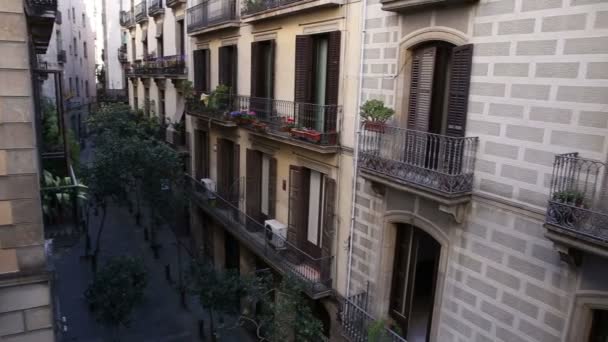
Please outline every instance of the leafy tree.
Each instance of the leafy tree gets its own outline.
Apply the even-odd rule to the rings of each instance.
[[[95,275],[94,279],[85,292],[85,297],[91,310],[98,321],[111,327],[117,332],[120,326],[128,327],[130,322],[130,317],[134,308],[143,301],[144,293],[148,280],[148,276],[142,261],[138,259],[129,257],[118,257],[112,259]]]

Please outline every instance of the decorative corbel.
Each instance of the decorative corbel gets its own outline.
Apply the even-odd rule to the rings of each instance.
[[[450,205],[451,206],[445,205],[439,205],[439,209],[440,211],[448,214],[451,215],[458,224],[462,224],[465,220],[467,211],[470,204],[468,203],[460,203],[462,204]]]

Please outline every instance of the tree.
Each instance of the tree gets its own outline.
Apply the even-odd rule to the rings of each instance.
[[[144,295],[144,291],[147,285],[148,277],[144,266],[141,260],[129,257],[118,257],[110,260],[95,276],[94,279],[85,292],[85,297],[91,310],[98,321],[113,328],[116,335],[120,326],[128,327],[130,323],[130,317],[134,308],[143,301]]]

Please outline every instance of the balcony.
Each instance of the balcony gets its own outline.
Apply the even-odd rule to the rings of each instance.
[[[135,19],[136,23],[140,24],[148,21],[148,17],[146,1],[142,0],[140,3],[135,6],[134,11]]]
[[[215,30],[239,26],[238,19],[236,13],[236,0],[208,0],[201,3],[188,9],[188,24],[187,29],[189,34],[200,34]]]
[[[608,257],[608,165],[604,162],[579,157],[577,152],[555,156],[546,220],[547,237],[553,240],[558,248],[563,247],[566,251],[562,257],[575,251],[584,251]]]
[[[147,58],[144,61],[138,60],[128,67],[126,72],[128,77],[152,77],[183,78],[187,78],[187,71],[185,57],[183,56],[164,56],[166,57],[151,58]]]
[[[304,284],[304,290],[311,298],[316,299],[330,295],[332,282],[331,271],[333,260],[333,256],[314,258],[298,248],[289,241],[275,235],[263,225],[247,215],[233,202],[223,198],[216,193],[207,191],[204,185],[188,175],[187,180],[193,201],[211,218],[222,225],[229,232],[251,251],[261,258],[269,265],[281,273],[293,275]],[[284,246],[278,248],[270,244],[268,237],[280,240],[279,244]]]
[[[303,11],[308,11],[315,8],[334,7],[342,5],[346,2],[342,0],[244,0],[242,5],[241,12],[242,22],[249,23],[284,16]]]
[[[53,27],[55,23],[57,10],[57,0],[26,0],[24,1],[28,24],[33,44],[38,54],[42,54],[46,53],[53,31]]]
[[[67,62],[67,57],[66,50],[59,50],[57,54],[57,61],[59,64],[63,64]]]
[[[154,17],[163,14],[164,12],[163,0],[149,0],[148,11],[149,15]]]
[[[125,28],[130,28],[135,26],[135,19],[132,11],[121,11],[120,14],[120,25]]]
[[[370,179],[392,186],[405,187],[407,191],[413,192],[447,205],[457,204],[468,201],[473,185],[474,170],[478,141],[478,137],[468,137],[464,138],[452,137],[389,126],[373,127],[369,125],[364,125],[359,141],[359,165]]]
[[[342,330],[342,334],[349,342],[367,342],[368,340],[369,332],[377,321],[367,312],[367,297],[366,293],[361,293],[344,299],[343,299],[341,315]],[[378,339],[378,341],[389,342],[407,342],[407,341],[391,329],[385,327],[382,333],[378,332],[382,337]]]
[[[185,0],[165,0],[166,7],[174,9],[172,8],[174,8],[182,4],[186,4],[187,1]]]
[[[221,124],[233,126],[237,125],[250,130],[251,134],[323,153],[336,153],[339,145],[339,133],[337,129],[337,122],[342,106],[332,105],[321,105],[235,95],[216,95],[209,96],[206,105],[198,99],[191,101],[187,109],[187,113],[209,119]]]
[[[118,55],[118,59],[122,65],[128,63],[127,45],[122,45],[118,50],[117,57]]]

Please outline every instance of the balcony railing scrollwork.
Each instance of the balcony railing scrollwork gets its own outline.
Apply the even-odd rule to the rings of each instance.
[[[135,5],[134,11],[136,23],[137,22],[139,23],[147,21],[148,17],[146,0],[142,0],[139,4]]]
[[[204,29],[216,25],[236,20],[237,19],[236,10],[236,0],[207,0],[199,4],[188,9],[188,24],[187,28],[189,33]]]
[[[186,3],[186,0],[165,0],[165,3],[167,7],[172,8],[177,6],[183,3]]]
[[[350,342],[368,342],[369,331],[376,321],[367,311],[367,294],[364,292],[359,294],[351,296],[343,299],[341,315],[342,329],[342,335],[347,338]],[[388,342],[406,342],[405,339],[391,329],[385,328],[382,331],[379,341]]]
[[[304,289],[312,298],[318,298],[330,294],[332,281],[331,271],[334,256],[323,256],[315,258],[303,251],[290,241],[274,233],[268,228],[239,209],[238,205],[238,196],[221,196],[217,193],[208,191],[202,183],[186,174],[186,179],[191,197],[209,216],[222,225],[252,251],[280,272],[291,274],[301,281],[305,285]],[[226,197],[236,197],[237,201],[231,200]]]
[[[458,196],[472,192],[476,153],[478,142],[478,137],[452,137],[390,126],[373,127],[364,125],[359,142],[359,165],[364,169],[407,184],[437,192],[445,196]]]
[[[187,110],[190,114],[202,116],[217,120],[234,122],[244,127],[263,133],[267,133],[273,137],[322,146],[335,146],[339,144],[338,119],[342,106],[332,105],[323,105],[237,95],[227,95],[211,94],[206,101],[201,101],[200,95],[189,101]]]
[[[176,56],[154,57],[150,57],[143,60],[138,60],[131,64],[127,69],[127,76],[148,77],[164,76],[167,77],[184,77],[187,73],[185,57],[177,55]]]
[[[121,11],[120,14],[120,25],[123,27],[127,28],[132,27],[135,23],[135,19],[132,11]]]
[[[545,222],[551,227],[556,228],[561,232],[593,244],[600,244],[608,248],[608,166],[605,162],[579,157],[578,153],[559,154],[555,157],[552,176],[550,195]]]
[[[266,11],[295,3],[302,1],[303,0],[244,0],[241,10],[241,14],[245,16],[248,15],[252,15]]]
[[[149,0],[148,9],[148,11],[149,15],[154,16],[163,13],[164,9],[163,4],[163,0]]]

